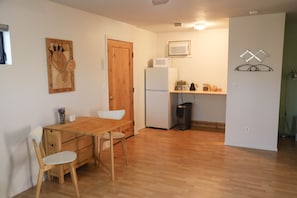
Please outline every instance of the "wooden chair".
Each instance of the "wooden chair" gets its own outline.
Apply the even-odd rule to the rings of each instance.
[[[70,151],[63,151],[49,155],[46,156],[44,150],[42,143],[42,135],[43,131],[41,127],[37,127],[37,128],[33,130],[30,134],[34,147],[37,158],[40,168],[38,177],[36,194],[36,198],[39,198],[40,194],[41,186],[42,185],[44,172],[48,171],[58,166],[63,165],[69,164],[70,166],[70,171],[72,179],[72,181],[74,185],[77,197],[80,197],[78,186],[76,170],[74,162],[76,160],[77,156],[78,155],[74,152]]]
[[[118,120],[122,119],[125,114],[125,110],[107,110],[105,111],[99,111],[97,112],[99,117],[102,118],[110,119],[114,119]],[[112,134],[113,140],[117,140],[121,142],[123,151],[125,156],[125,161],[127,165],[128,163],[127,149],[126,142],[126,137],[124,133],[120,131],[112,131]],[[109,133],[104,133],[100,138],[100,142],[99,159],[99,164],[100,162],[102,157],[103,145],[105,141],[109,141],[110,135]]]

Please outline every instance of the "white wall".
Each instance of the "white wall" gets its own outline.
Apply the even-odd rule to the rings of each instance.
[[[186,57],[172,57],[172,67],[178,68],[179,78],[181,80],[186,80],[189,84],[193,82],[198,84],[198,90],[202,90],[203,83],[207,83],[218,86],[225,92],[227,88],[228,49],[228,28],[223,29],[213,29],[201,31],[183,32],[161,33],[158,34],[157,47],[157,56],[160,57],[168,56],[168,41],[189,40],[191,41],[191,55]],[[183,94],[179,97],[179,101],[188,102],[193,102],[193,107],[192,120],[200,121],[221,122],[225,122],[226,102],[226,96],[212,95],[201,95]]]
[[[284,13],[279,14],[265,15],[231,18],[229,22],[229,48],[228,83],[227,108],[226,119],[225,145],[227,145],[277,151],[278,126],[279,106],[282,63],[283,48],[285,17]],[[235,67],[244,63],[240,56],[247,48],[255,53],[261,49],[270,55],[265,59],[263,63],[273,68],[273,72],[244,72],[234,71]]]
[[[0,197],[10,197],[31,187],[35,180],[38,168],[31,146],[26,139],[30,130],[38,125],[45,125],[56,123],[56,111],[57,107],[65,106],[68,114],[85,115],[96,115],[96,110],[108,108],[107,70],[105,46],[105,39],[110,38],[134,42],[134,85],[135,89],[134,100],[136,131],[144,127],[144,69],[147,65],[148,60],[155,55],[156,34],[119,22],[60,5],[46,0],[28,0],[24,1],[14,0],[0,0],[0,23],[8,24],[10,29],[12,53],[12,65],[0,65],[0,90],[1,94],[0,105],[0,154],[2,161],[0,169]],[[69,40],[73,40],[74,58],[76,62],[75,79],[75,91],[71,92],[52,94],[48,94],[48,86],[45,41],[45,37]]]

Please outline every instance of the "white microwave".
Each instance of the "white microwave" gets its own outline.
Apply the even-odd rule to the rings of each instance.
[[[169,58],[154,58],[153,61],[153,67],[170,67],[171,65],[171,59]]]

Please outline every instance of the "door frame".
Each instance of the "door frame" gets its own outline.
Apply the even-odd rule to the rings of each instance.
[[[132,122],[131,127],[133,127],[133,129],[132,131],[134,136],[134,125],[135,127],[134,120],[134,66],[133,51],[134,43],[131,41],[127,41],[125,40],[112,38],[105,35],[105,46],[106,48],[105,52],[107,69],[106,73],[107,77],[107,99],[108,110],[109,108],[111,111],[110,104],[110,94],[109,87],[110,89],[109,71],[109,54],[108,50],[109,50],[108,46],[108,42],[109,40],[127,43],[130,43],[132,46],[132,60],[131,58],[132,63],[132,67],[129,72],[130,74],[130,79],[132,82],[128,84],[130,85],[129,90],[132,90],[130,97],[131,95],[130,106],[129,104],[130,109],[129,110],[131,115],[130,119]]]

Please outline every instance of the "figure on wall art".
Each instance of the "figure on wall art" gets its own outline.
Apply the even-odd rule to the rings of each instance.
[[[63,40],[57,39],[46,38],[46,47],[47,57],[48,71],[49,93],[57,93],[61,92],[74,91],[74,78],[75,62],[73,58],[73,50],[72,41]]]

